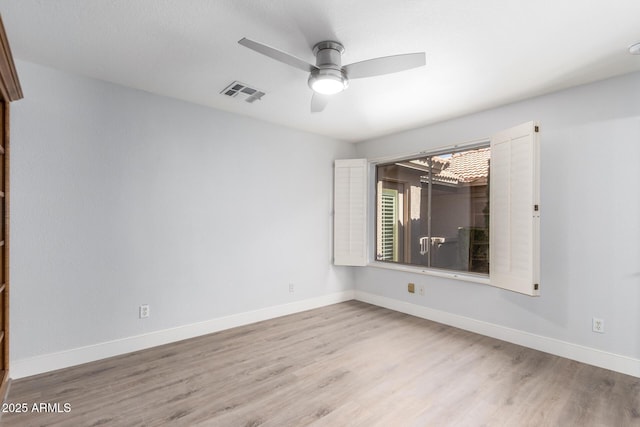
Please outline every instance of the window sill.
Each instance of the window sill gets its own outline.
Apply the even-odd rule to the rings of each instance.
[[[426,275],[464,281],[484,284],[488,285],[491,283],[488,275],[470,273],[449,271],[409,265],[399,265],[382,262],[373,261],[366,265],[370,267],[378,268]]]

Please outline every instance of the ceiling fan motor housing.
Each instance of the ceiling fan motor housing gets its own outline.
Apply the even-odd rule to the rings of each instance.
[[[320,81],[332,80],[341,84],[341,90],[348,88],[348,78],[341,65],[341,56],[344,51],[344,47],[340,43],[333,41],[324,41],[316,44],[313,49],[314,54],[316,57],[316,64],[317,70],[312,71],[309,77],[308,84],[313,90],[318,91],[316,84]]]
[[[344,48],[342,44],[334,41],[324,41],[316,44],[313,49],[313,52],[316,57],[316,66],[319,68],[332,68],[340,70],[341,68],[341,56],[344,52]]]

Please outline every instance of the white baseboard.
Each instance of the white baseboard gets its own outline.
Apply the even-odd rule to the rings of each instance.
[[[203,335],[278,317],[325,306],[354,299],[355,291],[344,291],[323,296],[231,315],[202,322],[101,343],[97,344],[39,356],[11,361],[11,379],[17,379],[98,360]]]
[[[612,353],[555,339],[470,318],[433,309],[418,305],[365,292],[355,290],[355,299],[361,301],[411,315],[473,332],[573,360],[633,376],[640,377],[640,359],[633,358]]]
[[[30,358],[11,361],[11,378],[16,379],[64,368],[195,337],[257,322],[354,299],[418,317],[434,321],[552,354],[640,378],[640,360],[514,329],[373,294],[361,291],[345,291],[324,296],[232,315],[206,321],[69,350]]]

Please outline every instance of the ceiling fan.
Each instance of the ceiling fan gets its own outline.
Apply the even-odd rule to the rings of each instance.
[[[349,79],[364,78],[393,73],[423,66],[426,64],[424,52],[404,54],[375,58],[341,66],[341,56],[344,51],[343,45],[335,41],[323,41],[316,44],[312,50],[316,59],[316,66],[310,63],[274,48],[243,37],[238,43],[243,46],[283,63],[310,73],[308,80],[308,85],[314,91],[311,102],[311,112],[320,112],[325,108],[329,101],[331,95],[339,93],[348,87]]]

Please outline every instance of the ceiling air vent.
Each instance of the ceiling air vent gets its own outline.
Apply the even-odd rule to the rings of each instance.
[[[236,98],[244,100],[245,102],[252,103],[257,100],[260,100],[265,94],[264,92],[240,82],[235,81],[228,86],[220,93],[227,96]]]

